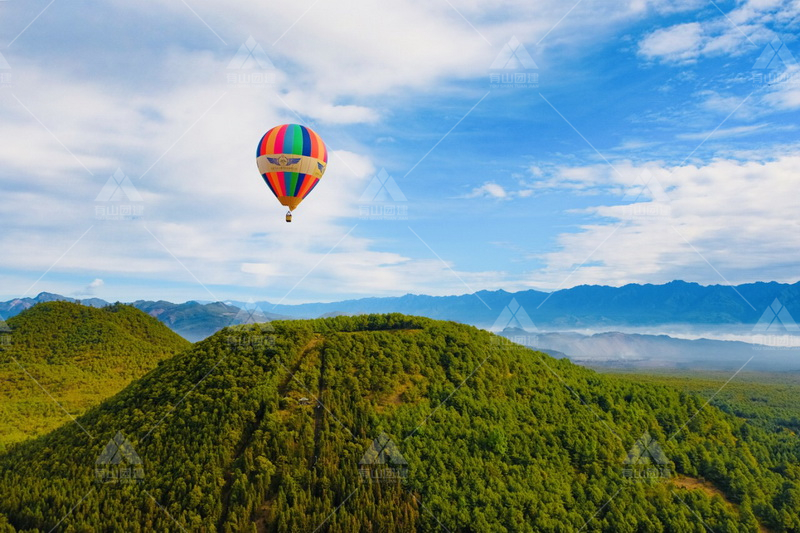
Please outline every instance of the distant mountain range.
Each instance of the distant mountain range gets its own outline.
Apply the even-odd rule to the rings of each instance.
[[[194,342],[204,339],[227,326],[248,323],[257,323],[280,319],[289,319],[294,318],[270,313],[264,313],[253,306],[244,306],[240,307],[220,302],[202,304],[194,301],[178,304],[165,301],[149,301],[139,300],[129,304],[158,319],[175,332],[190,341]],[[95,298],[78,300],[55,294],[43,292],[34,298],[16,299],[0,303],[0,317],[7,319],[39,303],[54,301],[79,302],[84,305],[101,308],[111,304],[104,300]]]
[[[131,303],[131,305],[157,318],[180,335],[193,342],[204,339],[227,326],[249,323],[261,323],[279,319],[293,319],[291,317],[270,313],[264,313],[259,309],[252,306],[244,306],[240,307],[220,302],[207,303],[203,304],[195,301],[191,301],[179,304],[163,301],[144,301],[140,300]]]
[[[772,321],[778,311],[773,304],[777,300],[782,307],[782,321],[792,320],[792,313],[800,320],[800,284],[756,283],[733,286],[714,285],[707,286],[681,281],[674,281],[663,285],[581,286],[548,293],[532,290],[511,293],[501,290],[454,296],[407,295],[400,297],[367,298],[329,303],[313,303],[294,305],[276,305],[267,301],[187,302],[179,304],[163,301],[135,301],[131,305],[159,319],[174,331],[191,341],[203,340],[225,326],[275,320],[394,312],[464,323],[499,332],[507,328],[552,333],[538,334],[537,348],[556,354],[563,353],[574,359],[613,364],[614,359],[625,358],[620,364],[656,364],[656,360],[671,366],[690,364],[697,360],[731,363],[752,350],[752,345],[744,342],[675,339],[670,337],[627,333],[604,333],[600,336],[582,335],[564,330],[588,330],[608,332],[629,328],[641,328],[666,331],[670,329],[662,326],[678,324],[713,329],[736,327],[747,332],[766,315]],[[57,300],[76,301],[71,298],[49,293],[41,293],[35,298],[17,299],[0,303],[0,317],[8,318],[40,302]],[[104,300],[92,298],[79,301],[94,308],[109,305]],[[788,350],[774,353],[781,365],[792,361],[781,358],[796,351]],[[763,354],[757,360],[766,365],[768,361]]]
[[[800,372],[800,347],[779,347],[736,341],[726,341],[707,339],[681,339],[663,335],[650,335],[607,332],[588,335],[572,332],[529,332],[516,328],[509,328],[498,334],[511,341],[542,351],[556,357],[568,356],[573,362],[587,366],[613,368],[645,368],[700,369],[734,371],[746,365],[747,370],[775,372],[788,371]]]
[[[755,324],[775,299],[800,317],[800,282],[789,284],[760,282],[735,286],[715,285],[707,286],[681,281],[674,281],[663,285],[633,284],[617,287],[584,285],[549,293],[533,290],[511,293],[501,290],[454,296],[407,295],[400,297],[380,297],[325,303],[311,303],[294,305],[274,304],[268,301],[211,303],[191,301],[182,304],[160,301],[136,301],[131,304],[155,316],[178,320],[178,316],[189,315],[195,318],[217,316],[233,318],[241,309],[254,309],[267,318],[313,318],[327,316],[396,312],[438,319],[445,319],[487,328],[494,326],[513,298],[537,327],[551,329],[596,328],[615,325],[646,326],[665,324],[705,324],[712,325]],[[0,314],[7,318],[39,302],[57,300],[76,301],[72,298],[42,292],[35,298],[14,299],[0,304]],[[100,307],[109,304],[102,299],[92,298],[79,300],[86,305]]]
[[[550,293],[532,290],[511,293],[501,290],[454,296],[407,295],[400,297],[367,298],[329,303],[312,303],[296,305],[275,305],[266,301],[257,301],[256,305],[273,313],[301,318],[354,314],[395,312],[455,321],[486,328],[497,326],[503,312],[513,299],[537,327],[547,329],[605,328],[609,326],[648,326],[664,324],[705,324],[712,325],[755,324],[776,299],[800,317],[800,282],[794,284],[766,283],[761,282],[734,286],[717,285],[707,286],[681,281],[675,281],[661,285],[631,284],[620,287],[598,286],[579,286]],[[242,301],[230,304],[241,305]]]

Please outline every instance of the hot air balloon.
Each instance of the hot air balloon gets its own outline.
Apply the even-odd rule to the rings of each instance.
[[[261,139],[257,148],[257,166],[265,182],[281,204],[288,207],[286,221],[291,222],[292,212],[314,188],[318,183],[326,169],[328,156],[326,147],[319,135],[309,128],[296,124],[286,124],[270,129]]]

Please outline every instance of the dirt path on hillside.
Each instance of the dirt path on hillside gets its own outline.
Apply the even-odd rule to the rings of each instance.
[[[728,499],[724,493],[710,482],[687,476],[681,475],[671,479],[672,483],[678,487],[690,490],[699,490],[703,492],[710,498],[716,495],[723,499],[729,506],[739,512],[739,506]],[[759,523],[759,531],[762,533],[771,533],[769,529]]]

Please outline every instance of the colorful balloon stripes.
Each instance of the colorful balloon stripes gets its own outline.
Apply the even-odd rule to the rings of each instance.
[[[320,137],[312,129],[296,124],[285,124],[271,129],[260,140],[257,150],[257,164],[262,177],[281,204],[287,206],[292,210],[315,188],[326,169],[328,156],[326,146]]]
[[[285,124],[271,129],[264,135],[259,143],[257,151],[257,157],[265,155],[286,154],[309,156],[327,163],[327,149],[321,138],[312,130],[304,126],[295,124]]]

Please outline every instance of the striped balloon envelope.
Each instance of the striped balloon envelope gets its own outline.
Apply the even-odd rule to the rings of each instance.
[[[290,212],[296,208],[318,183],[326,169],[328,156],[326,147],[319,135],[309,128],[296,124],[285,124],[270,129],[261,139],[257,148],[257,166],[264,180],[281,204],[288,207]]]

